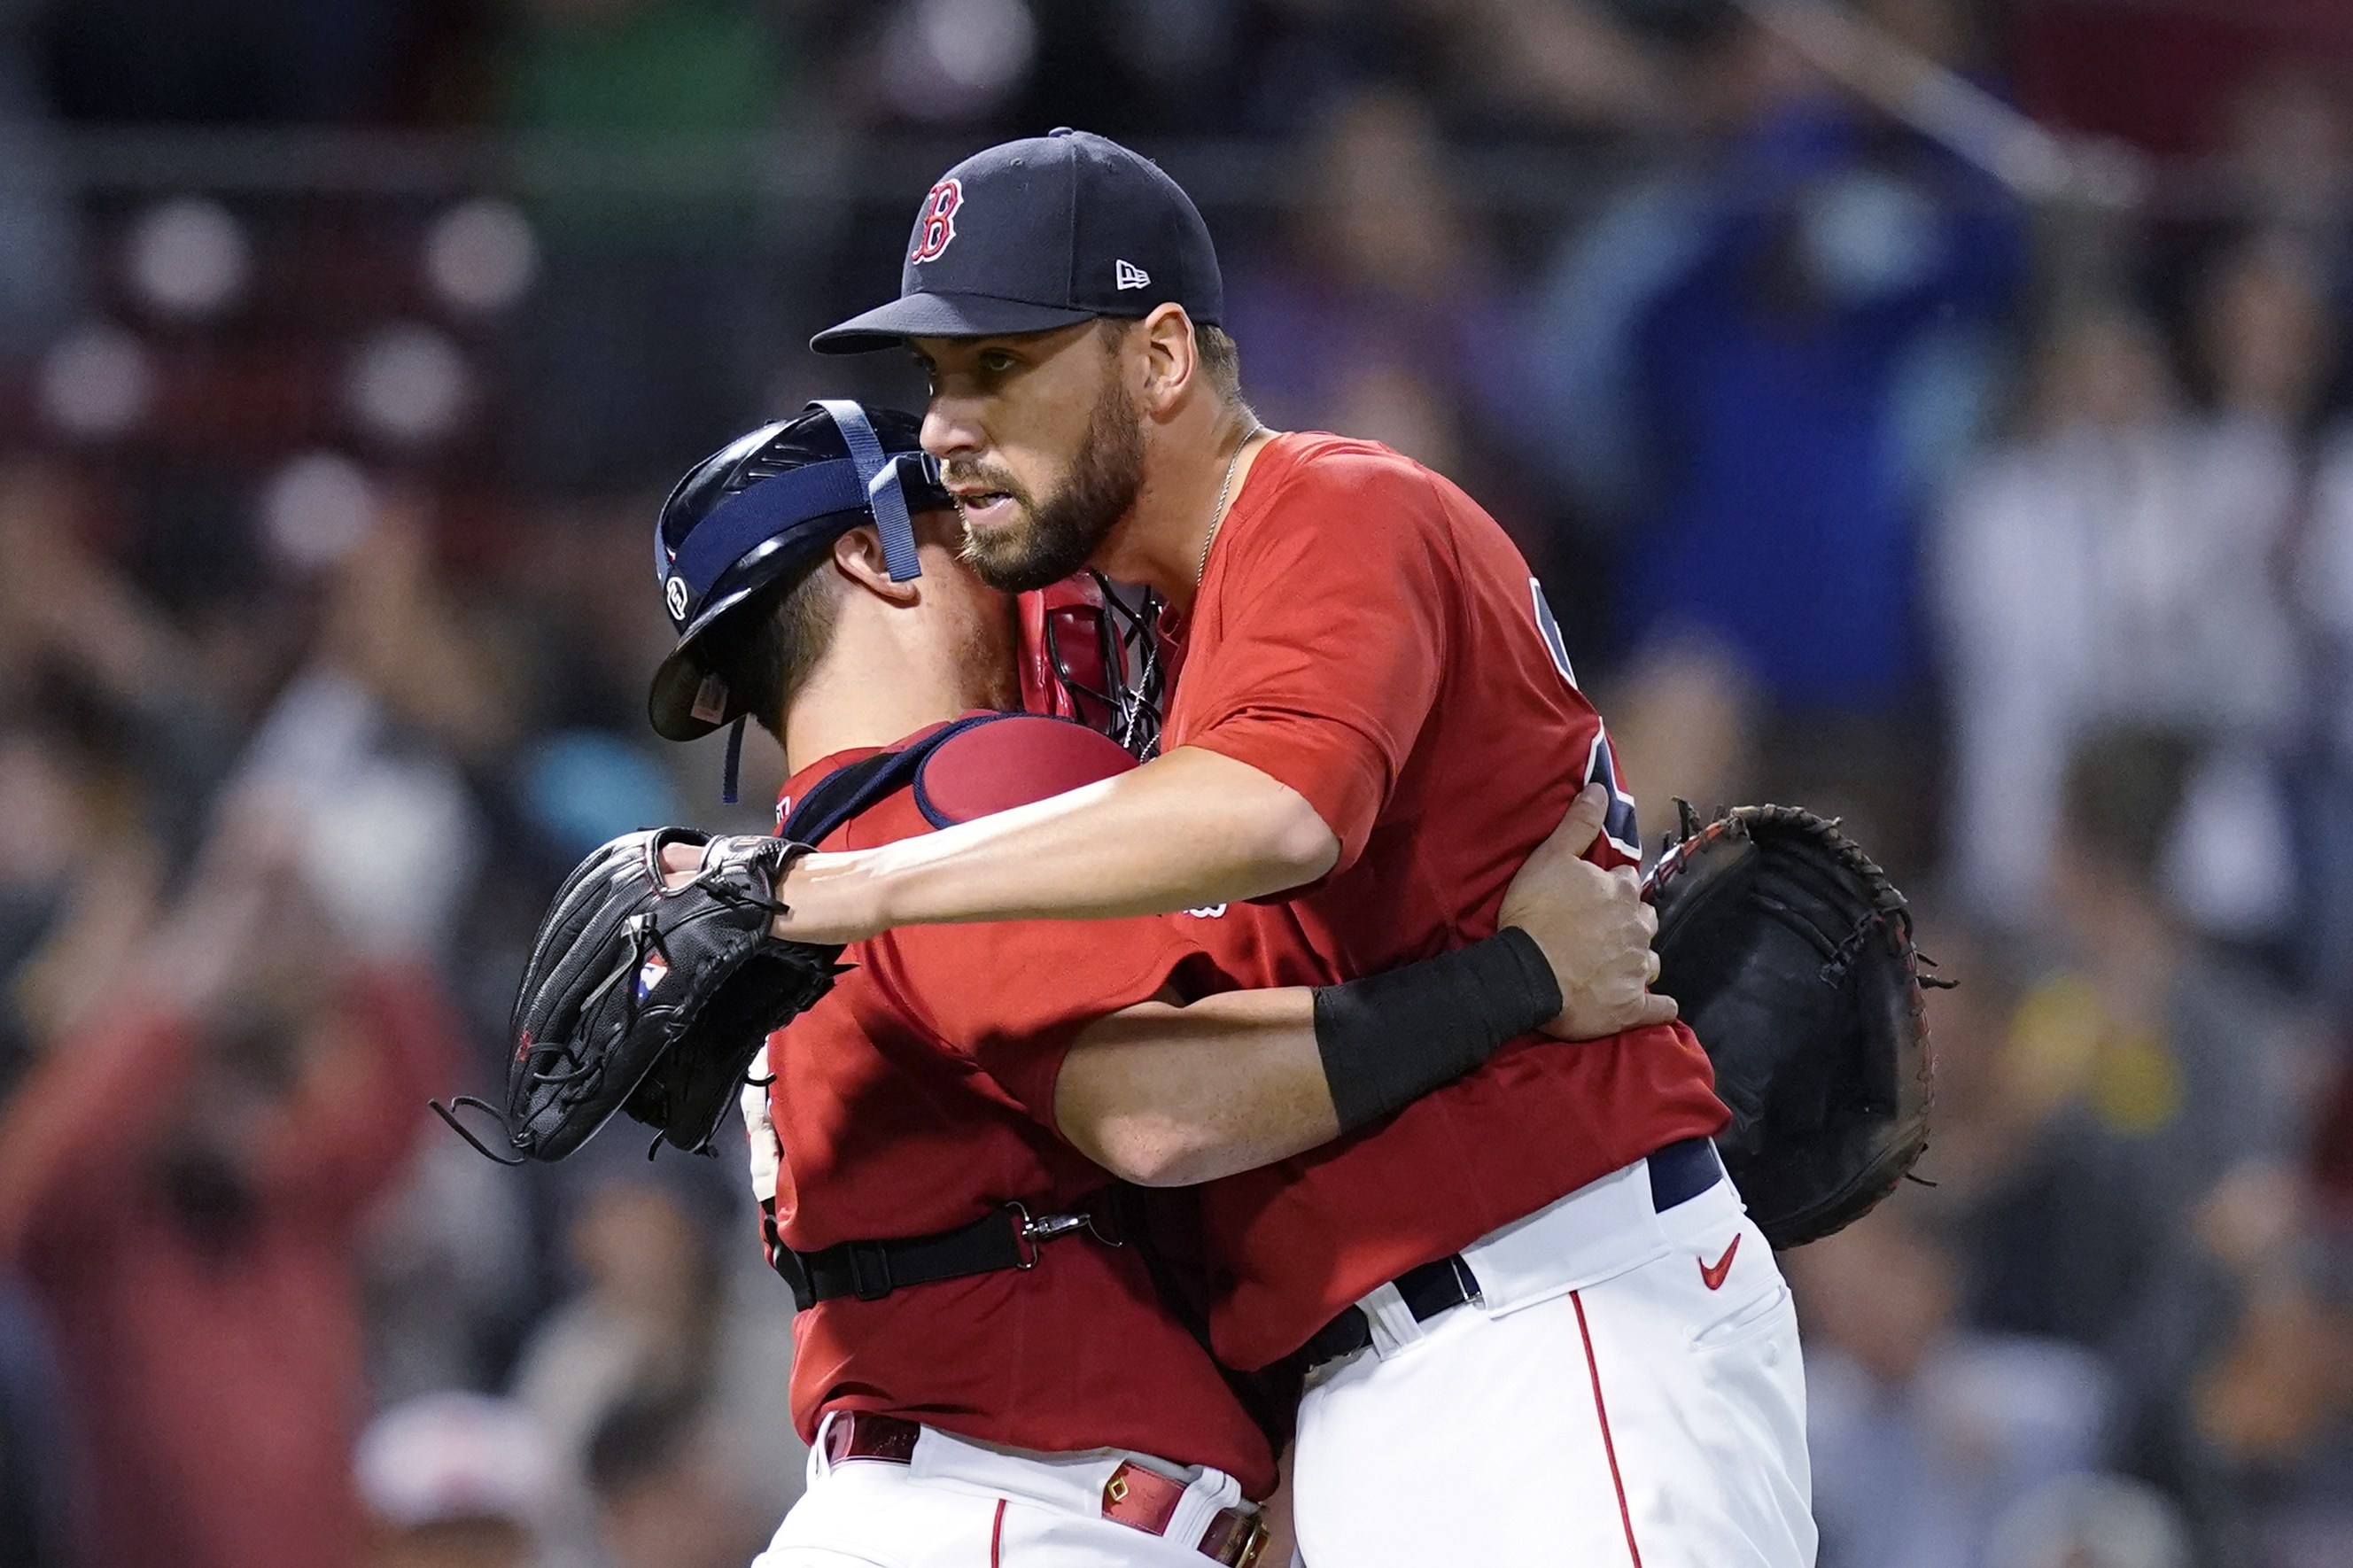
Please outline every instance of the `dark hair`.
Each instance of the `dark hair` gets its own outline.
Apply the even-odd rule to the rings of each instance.
[[[2094,857],[2145,883],[2153,883],[2163,850],[2179,815],[2197,748],[2193,739],[2179,731],[2146,724],[2113,723],[2088,731],[2073,748],[2065,777],[2063,798],[2067,827],[2082,847]]]
[[[743,709],[782,744],[784,710],[829,649],[838,616],[836,584],[828,570],[832,553],[831,549],[758,590],[705,630],[700,641],[699,657],[704,667],[721,677]]]

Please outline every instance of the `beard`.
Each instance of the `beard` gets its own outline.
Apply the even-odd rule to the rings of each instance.
[[[1070,576],[1087,564],[1111,531],[1131,510],[1142,486],[1145,452],[1141,418],[1124,387],[1113,382],[1098,399],[1067,479],[1055,492],[1038,504],[1003,471],[951,466],[950,478],[973,477],[1008,495],[1017,504],[1022,520],[984,535],[967,528],[961,557],[992,587],[1012,594],[1035,590]]]

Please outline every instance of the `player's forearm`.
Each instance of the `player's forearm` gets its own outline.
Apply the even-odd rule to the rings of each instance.
[[[1509,1040],[1529,1034],[1561,1010],[1561,992],[1538,944],[1522,929],[1509,928],[1478,942],[1379,974],[1314,989],[1293,988],[1220,994],[1179,1007],[1161,999],[1130,1007],[1090,1026],[1066,1055],[1056,1086],[1056,1124],[1070,1142],[1108,1170],[1145,1185],[1178,1185],[1209,1180],[1293,1155],[1377,1121],[1479,1067]]]
[[[1056,1088],[1055,1114],[1063,1136],[1112,1173],[1145,1185],[1187,1185],[1259,1166],[1327,1142],[1341,1131],[1315,1032],[1314,991],[1296,987],[1222,994],[1181,1006],[1157,1002],[1142,1004],[1100,1020],[1082,1033],[1066,1058]]]
[[[1337,860],[1338,841],[1303,796],[1255,768],[1205,750],[1180,748],[1128,773],[1031,805],[873,849],[807,858],[796,866],[783,894],[792,912],[776,926],[780,936],[850,941],[900,925],[1030,918],[1097,919],[1165,913],[1281,892],[1321,877]]]

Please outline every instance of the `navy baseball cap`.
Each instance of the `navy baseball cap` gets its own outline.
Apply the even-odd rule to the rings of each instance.
[[[891,347],[911,337],[983,337],[1043,331],[1100,316],[1140,318],[1165,301],[1179,303],[1197,324],[1222,322],[1222,280],[1207,226],[1185,191],[1148,160],[1103,137],[1060,127],[1049,134],[992,146],[955,166],[928,192],[916,216],[898,299],[819,332],[810,342],[816,352],[844,354]]]

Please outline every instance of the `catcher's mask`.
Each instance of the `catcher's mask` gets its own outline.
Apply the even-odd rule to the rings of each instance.
[[[1157,753],[1164,690],[1175,660],[1157,629],[1159,601],[1147,592],[1135,601],[1093,571],[1085,571],[1019,596],[1019,672],[1023,707],[1029,711],[1074,720],[1109,736],[1142,760]]]
[[[698,642],[716,621],[759,590],[807,564],[849,530],[870,522],[879,529],[892,580],[905,581],[921,575],[911,519],[913,513],[954,506],[941,484],[937,461],[922,451],[916,417],[846,400],[819,400],[792,420],[767,425],[739,438],[690,469],[662,506],[655,531],[655,565],[663,605],[680,641],[655,673],[649,697],[649,718],[657,732],[672,741],[694,740],[732,723],[729,799],[742,722],[749,716],[741,699],[699,656]]]

